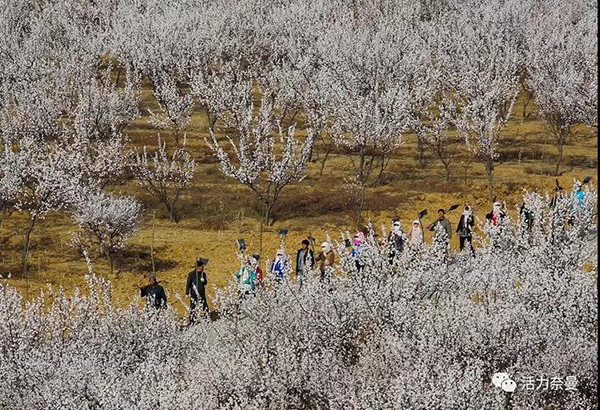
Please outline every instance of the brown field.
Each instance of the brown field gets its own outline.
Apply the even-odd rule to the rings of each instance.
[[[197,168],[192,187],[181,200],[183,219],[177,224],[169,221],[159,203],[132,184],[112,188],[116,192],[133,194],[146,205],[146,219],[142,230],[134,237],[118,260],[118,273],[110,277],[107,261],[100,257],[93,259],[94,272],[112,280],[117,303],[124,304],[137,294],[137,287],[145,282],[143,274],[151,271],[150,246],[154,223],[155,262],[158,276],[175,304],[174,293],[183,293],[186,276],[197,256],[210,258],[207,270],[209,282],[217,286],[224,286],[238,268],[235,239],[244,236],[252,253],[259,248],[259,206],[250,190],[223,176],[204,141],[207,131],[203,114],[198,110],[187,130],[188,148],[197,160]],[[429,164],[423,169],[418,165],[415,135],[407,135],[403,146],[396,151],[384,175],[384,185],[368,190],[368,203],[363,217],[379,228],[383,222],[387,229],[391,217],[400,216],[405,231],[420,209],[427,208],[430,214],[424,219],[424,226],[433,221],[436,209],[466,202],[474,206],[475,214],[482,220],[490,207],[483,165],[468,160],[468,152],[462,147],[452,166],[454,179],[446,183],[443,166],[429,153]],[[288,252],[294,255],[300,241],[311,233],[320,244],[328,232],[334,240],[339,238],[342,231],[356,229],[354,215],[346,205],[346,195],[341,185],[343,178],[354,175],[348,155],[333,153],[327,162],[323,175],[319,176],[319,162],[311,163],[304,181],[285,188],[274,212],[274,226],[267,227],[264,237],[263,257],[273,257],[279,242],[277,234],[279,229],[289,229],[289,234],[285,241]],[[74,227],[70,219],[62,214],[51,214],[37,224],[32,236],[30,270],[26,276],[19,274],[20,255],[27,218],[25,213],[14,212],[10,215],[0,215],[0,274],[13,273],[8,282],[30,297],[37,295],[48,283],[72,291],[75,287],[86,288],[84,275],[87,271],[84,258],[69,244]],[[508,128],[504,132],[500,151],[501,157],[495,170],[495,193],[511,212],[521,202],[524,189],[552,192],[554,185],[553,171],[557,150],[536,113],[524,119],[521,99],[515,109]],[[582,125],[567,143],[559,180],[566,189],[572,188],[573,179],[597,174],[597,134]],[[147,117],[142,117],[125,130],[135,146],[156,145],[156,133],[147,122]],[[454,228],[460,215],[460,209],[447,215]],[[156,105],[145,90],[144,107]],[[452,247],[458,248],[458,238],[452,237]],[[531,102],[527,111],[535,110]],[[168,132],[163,132],[169,144]],[[426,241],[432,239],[426,231]],[[153,210],[157,216],[153,224]]]

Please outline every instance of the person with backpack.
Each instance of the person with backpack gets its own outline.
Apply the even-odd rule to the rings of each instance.
[[[575,185],[576,193],[575,193],[577,201],[577,209],[578,213],[582,213],[581,212],[584,208],[584,203],[586,196],[585,192],[583,190],[583,186],[582,182],[578,180]]]
[[[207,277],[205,271],[205,260],[201,259],[197,259],[194,270],[188,273],[185,295],[190,297],[190,316],[189,320],[190,324],[195,323],[197,308],[201,307],[204,313],[208,315],[209,311],[205,289],[207,282]]]
[[[525,203],[522,203],[519,210],[519,214],[522,227],[523,226],[528,230],[526,231],[531,231],[534,223],[534,216],[532,211],[528,208],[527,207]]]
[[[465,246],[465,244],[467,241],[471,249],[472,254],[474,254],[474,250],[472,242],[472,235],[474,227],[474,218],[472,213],[472,209],[469,205],[465,205],[463,212],[459,220],[456,232],[459,236],[459,248],[461,253]]]
[[[555,179],[556,183],[554,196],[551,198],[550,205],[551,209],[555,210],[556,209],[559,202],[563,197],[563,188],[559,183],[558,179]]]
[[[352,243],[352,248],[350,252],[351,257],[354,259],[356,268],[358,272],[361,272],[365,265],[363,258],[363,253],[364,247],[366,240],[366,238],[363,232],[357,232],[354,237]]]

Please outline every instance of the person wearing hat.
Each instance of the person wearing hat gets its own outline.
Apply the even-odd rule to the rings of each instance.
[[[297,251],[296,262],[296,275],[297,281],[300,287],[302,286],[302,281],[303,273],[305,268],[309,270],[313,268],[314,262],[314,255],[313,251],[309,247],[310,243],[308,239],[304,239],[301,243],[301,248]]]
[[[366,238],[363,232],[357,231],[353,239],[352,244],[352,248],[350,254],[353,258],[355,262],[356,267],[359,272],[363,269],[365,264],[363,260],[362,256],[364,245]]]
[[[284,251],[281,247],[277,252],[276,257],[272,263],[271,267],[270,272],[274,277],[275,281],[280,282],[285,278],[285,274],[287,270],[287,263],[286,256]]]
[[[583,190],[583,184],[580,180],[576,180],[574,186],[574,193],[576,202],[573,206],[572,212],[567,221],[569,226],[574,226],[576,216],[580,215],[584,208],[584,201],[586,196]]]
[[[584,201],[586,196],[584,191],[582,187],[583,185],[581,181],[577,180],[575,185],[576,191],[576,197],[577,201],[578,211],[581,211],[584,207]]]
[[[423,245],[424,241],[424,237],[423,230],[420,219],[415,219],[412,224],[412,226],[409,232],[409,237],[408,241],[409,245],[415,248],[418,248]]]
[[[166,294],[163,287],[159,284],[155,275],[151,273],[148,277],[148,284],[145,286],[140,288],[141,297],[146,297],[146,307],[162,308],[166,308],[167,302]]]
[[[395,258],[401,254],[404,248],[405,236],[401,226],[401,223],[399,218],[396,217],[392,219],[392,229],[390,233],[389,240],[390,248],[389,259],[390,264]]]
[[[501,224],[505,217],[505,213],[500,202],[494,202],[492,212],[491,212],[486,215],[486,219],[493,227],[497,227]]]
[[[468,242],[472,253],[474,253],[474,249],[472,243],[472,235],[474,227],[474,218],[472,213],[472,209],[469,205],[465,205],[464,209],[459,221],[456,232],[459,234],[459,248],[462,253],[466,242]]]
[[[245,297],[254,293],[255,288],[255,284],[256,272],[252,265],[253,265],[253,258],[247,258],[242,261],[242,265],[240,269],[236,272],[235,276],[239,286],[240,296]]]
[[[188,273],[186,285],[186,296],[190,296],[190,324],[195,322],[197,307],[201,307],[205,314],[209,314],[209,309],[206,296],[205,289],[207,282],[206,272],[204,271],[205,267],[205,261],[202,259],[197,259],[194,270]]]
[[[335,262],[335,256],[330,244],[327,242],[323,242],[321,245],[322,250],[319,254],[316,259],[317,262],[320,262],[319,266],[320,274],[320,280],[323,281],[327,278],[327,269],[333,266]]]
[[[519,213],[521,224],[525,227],[527,231],[531,231],[534,223],[534,216],[532,211],[527,207],[525,203],[521,203],[519,210]]]
[[[556,209],[558,202],[563,196],[563,187],[559,185],[558,179],[556,179],[555,195],[552,198],[550,202],[550,206],[552,209]]]
[[[449,245],[450,240],[452,236],[452,230],[450,222],[445,218],[445,209],[438,209],[438,219],[428,226],[428,230],[431,231],[436,232],[436,235],[438,235],[438,224],[442,227],[446,235],[446,241]]]

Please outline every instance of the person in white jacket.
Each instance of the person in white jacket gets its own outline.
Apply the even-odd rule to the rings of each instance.
[[[419,219],[413,221],[409,234],[408,244],[416,248],[421,246],[424,242],[424,238],[423,229]]]

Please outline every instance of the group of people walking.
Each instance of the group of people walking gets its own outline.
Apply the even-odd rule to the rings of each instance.
[[[296,252],[295,263],[291,264],[287,257],[283,247],[278,250],[274,259],[270,264],[269,275],[277,283],[283,282],[294,267],[297,284],[301,287],[305,273],[317,268],[322,281],[326,280],[329,270],[336,264],[336,257],[331,244],[326,241],[321,244],[321,250],[315,255],[312,242],[305,238]],[[205,271],[207,259],[197,259],[193,270],[188,273],[185,290],[185,294],[190,298],[190,323],[196,322],[198,312],[210,313],[206,297],[207,275]],[[403,231],[399,218],[393,218],[391,231],[388,239],[390,248],[389,256],[391,261],[402,253],[406,246],[419,247],[424,243],[424,236],[420,218],[413,221],[413,224],[407,236]],[[241,254],[242,261],[240,269],[235,272],[234,277],[242,297],[254,294],[263,282],[264,275],[260,265],[260,254],[254,254],[247,257]],[[141,296],[147,298],[148,305],[157,308],[166,307],[167,301],[165,290],[158,282],[155,275],[149,275],[147,285],[141,288]],[[467,242],[472,246],[472,234],[474,223],[471,207],[467,205],[459,221],[457,232],[460,236],[460,246],[461,252]],[[367,241],[364,233],[359,231],[346,245],[350,248],[349,253],[355,260],[359,271],[364,265],[361,259],[362,249]],[[450,222],[445,217],[445,210],[441,208],[438,212],[438,219],[428,226],[428,229],[437,233],[444,232],[448,241],[452,236],[452,228]],[[493,223],[497,223],[500,217],[492,212]]]
[[[186,284],[185,293],[190,299],[190,323],[194,323],[196,319],[197,314],[200,310],[207,314],[209,313],[209,308],[206,295],[207,276],[204,270],[207,262],[203,259],[197,259],[193,270],[188,273]],[[159,309],[167,307],[167,297],[163,286],[159,284],[155,275],[148,275],[148,284],[140,288],[140,296],[146,298],[147,306]]]
[[[282,283],[294,269],[297,283],[302,288],[304,274],[317,268],[322,282],[326,281],[329,273],[336,262],[336,257],[331,244],[326,241],[321,244],[321,250],[315,255],[314,238],[304,239],[296,253],[295,264],[291,265],[282,246],[278,250],[274,259],[271,263],[268,274],[277,283]],[[475,222],[472,205],[465,204],[455,231],[446,216],[447,212],[456,209],[459,205],[454,205],[447,210],[442,208],[437,210],[437,219],[427,226],[428,230],[434,232],[434,242],[440,243],[448,249],[453,233],[458,234],[460,253],[467,249],[474,257],[473,237]],[[424,209],[413,222],[408,234],[404,233],[400,219],[396,217],[392,219],[391,230],[386,245],[389,250],[389,260],[391,264],[408,247],[418,250],[424,243],[424,232],[421,220],[427,213]],[[197,259],[193,270],[188,273],[185,292],[190,299],[190,323],[195,323],[198,312],[210,313],[206,295],[207,276],[205,270],[208,259]],[[248,257],[241,252],[240,256],[242,264],[239,270],[235,272],[234,278],[242,298],[252,295],[263,284],[264,275],[260,265],[260,254],[254,254]],[[148,305],[157,308],[165,307],[167,302],[166,294],[154,275],[150,275],[146,286],[140,288],[142,297],[147,297]],[[364,247],[366,243],[366,237],[364,232],[357,231],[352,240],[347,240],[345,244],[359,271],[364,267],[365,263],[362,257]],[[486,214],[486,222],[492,228],[501,226],[507,215],[501,202],[493,202],[492,210]],[[522,205],[520,217],[525,222],[528,229],[532,228],[533,218],[532,212]],[[581,208],[585,196],[579,183],[576,187],[577,206]],[[562,188],[557,184],[555,195],[550,205],[553,209],[562,195]]]

